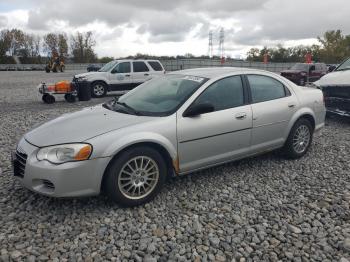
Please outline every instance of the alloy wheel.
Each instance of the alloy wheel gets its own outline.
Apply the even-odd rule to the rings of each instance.
[[[118,180],[118,185],[119,189],[123,195],[127,198],[135,200],[144,198],[152,192],[156,186],[159,179],[159,169],[157,163],[151,158],[147,156],[138,156],[131,159],[125,164],[124,164],[119,173]]]
[[[94,86],[93,91],[96,96],[102,96],[104,93],[105,89],[103,85],[99,84],[98,84]]]
[[[304,152],[307,148],[310,142],[310,132],[309,128],[305,125],[300,125],[296,130],[293,137],[293,147],[296,153],[297,152],[299,154]]]

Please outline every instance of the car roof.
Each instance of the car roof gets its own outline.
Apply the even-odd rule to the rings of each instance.
[[[179,74],[196,76],[208,78],[213,78],[218,77],[232,73],[232,74],[237,73],[242,73],[257,72],[255,73],[261,72],[265,72],[266,74],[266,71],[262,70],[246,68],[236,67],[210,67],[206,68],[199,68],[182,70],[178,71],[174,71],[168,74]]]
[[[117,59],[113,61],[116,62],[133,62],[140,61],[142,62],[147,61],[151,61],[151,62],[153,61],[160,62],[159,60],[151,59]]]

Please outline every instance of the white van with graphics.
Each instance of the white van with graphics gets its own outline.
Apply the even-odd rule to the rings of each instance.
[[[108,91],[118,91],[131,90],[136,86],[154,77],[165,73],[164,67],[162,65],[159,60],[115,60],[105,64],[98,72],[91,72],[75,75],[72,82],[82,82],[84,81],[89,83],[91,87],[92,97],[104,97]]]

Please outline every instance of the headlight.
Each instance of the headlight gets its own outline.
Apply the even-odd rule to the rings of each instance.
[[[78,77],[77,80],[80,81],[87,81],[88,80],[86,76],[81,76],[83,77]]]
[[[91,156],[92,150],[92,146],[89,144],[85,144],[65,144],[41,148],[37,153],[37,158],[39,161],[46,160],[52,163],[57,164],[61,164],[67,162],[87,160]]]

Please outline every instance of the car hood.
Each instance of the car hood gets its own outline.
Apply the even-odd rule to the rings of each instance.
[[[335,71],[327,74],[317,81],[314,84],[318,86],[344,86],[342,85],[350,86],[350,70],[347,70],[343,71]]]
[[[85,141],[91,138],[108,132],[144,122],[151,121],[154,117],[139,116],[115,112],[107,109],[101,105],[93,107],[87,108],[76,112],[65,114],[57,118],[47,122],[37,127],[25,134],[24,138],[33,145],[40,147],[66,143],[81,142]]]
[[[303,71],[291,70],[284,70],[280,72],[282,73],[286,73],[297,74]]]
[[[100,72],[96,71],[98,72],[91,72],[83,73],[75,75],[75,78],[83,77],[87,77],[88,78],[92,76],[105,75],[105,72]]]

